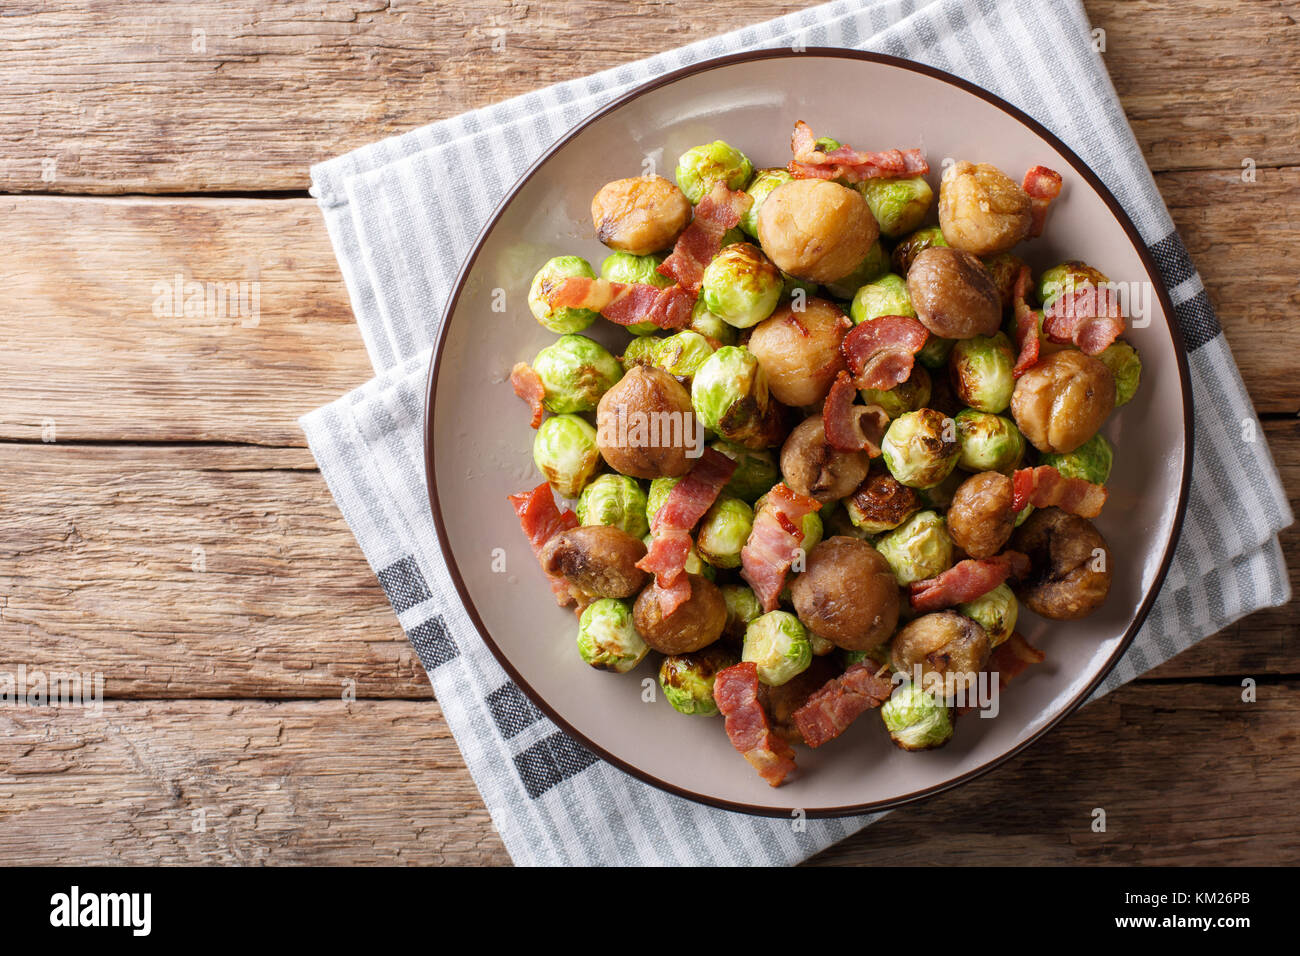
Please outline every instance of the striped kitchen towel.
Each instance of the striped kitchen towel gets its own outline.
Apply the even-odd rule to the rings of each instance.
[[[517,178],[563,133],[603,104],[650,78],[705,59],[757,47],[836,46],[879,51],[929,64],[968,79],[1019,106],[1055,132],[1096,171],[1132,217],[1162,271],[1190,357],[1196,416],[1193,489],[1176,561],[1144,628],[1098,693],[1109,691],[1258,608],[1287,602],[1290,588],[1276,534],[1293,519],[1265,442],[1238,440],[1254,412],[1196,271],[1163,204],[1093,43],[1090,26],[1077,0],[861,0],[831,3],[458,116],[352,152],[312,169],[313,184],[377,377],[301,421],[320,469],[427,671],[441,706],[508,851],[519,864],[791,864],[868,825],[875,817],[809,820],[801,831],[786,822],[708,808],[656,790],[604,763],[554,726],[513,684],[480,640],[456,595],[441,557],[426,495],[422,451],[422,404],[431,348],[454,279],[480,228]]]

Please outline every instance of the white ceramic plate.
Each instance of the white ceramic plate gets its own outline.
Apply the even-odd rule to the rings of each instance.
[[[610,762],[657,786],[702,802],[755,813],[837,815],[878,810],[945,789],[989,769],[1035,739],[1086,699],[1135,636],[1168,567],[1181,523],[1191,467],[1191,402],[1184,350],[1159,276],[1134,227],[1094,174],[1056,138],[1012,106],[948,74],[890,57],[830,49],[763,51],[714,60],[658,79],[614,102],[571,132],[525,175],[493,216],[460,274],[431,370],[426,428],[426,459],[431,503],[448,565],[482,637],[519,686],[561,727]],[[670,177],[678,155],[694,145],[722,138],[745,152],[759,168],[788,162],[790,130],[798,119],[859,148],[923,147],[935,187],[944,157],[991,162],[1015,175],[1038,163],[1063,173],[1065,190],[1052,207],[1045,235],[1017,249],[1037,270],[1066,259],[1083,259],[1117,281],[1151,282],[1151,323],[1125,332],[1142,354],[1145,375],[1136,398],[1110,418],[1103,431],[1118,449],[1105,512],[1096,523],[1115,555],[1113,586],[1104,607],[1083,622],[1049,623],[1023,610],[1019,630],[1048,656],[1002,694],[997,719],[962,719],[952,743],[937,751],[907,754],[892,747],[876,714],[865,715],[844,736],[816,751],[798,747],[799,775],[778,789],[767,786],[731,746],[718,718],[683,717],[664,701],[642,702],[642,679],[654,678],[657,654],[631,674],[615,675],[584,666],[575,649],[575,615],[558,607],[505,497],[536,486],[527,413],[506,380],[513,362],[530,359],[556,337],[535,322],[525,304],[529,283],[539,266],[556,254],[579,254],[598,266],[608,252],[594,237],[588,204],[605,181],[640,174],[647,155]],[[586,332],[620,353],[627,334],[600,320]],[[497,288],[506,290],[508,311],[493,312],[490,299]],[[507,571],[493,571],[495,548],[505,549]]]

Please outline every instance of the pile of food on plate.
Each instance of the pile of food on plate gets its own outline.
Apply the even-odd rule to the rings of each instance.
[[[959,161],[942,171],[935,224],[927,224],[934,198],[920,150],[858,151],[797,123],[788,167],[756,170],[744,153],[719,140],[681,155],[674,183],[654,175],[610,181],[591,200],[595,234],[611,251],[598,270],[575,254],[552,258],[536,275],[527,298],[532,314],[559,338],[510,374],[513,388],[531,407],[535,464],[547,481],[510,499],[560,605],[577,610],[577,653],[590,666],[626,674],[656,651],[663,696],[682,715],[721,715],[732,743],[773,787],[795,770],[793,743],[820,748],[875,708],[893,742],[910,751],[943,746],[982,680],[1002,685],[1044,655],[1015,631],[1020,604],[1052,621],[1082,618],[1103,604],[1111,581],[1110,552],[1093,523],[1105,501],[1113,449],[1098,429],[1137,390],[1141,366],[1136,350],[1120,338],[1125,322],[1114,285],[1097,269],[1075,260],[1034,275],[1012,249],[1042,232],[1049,205],[1063,187],[1060,174],[1037,165],[1018,184],[993,165]],[[632,335],[619,358],[581,333],[601,317]]]

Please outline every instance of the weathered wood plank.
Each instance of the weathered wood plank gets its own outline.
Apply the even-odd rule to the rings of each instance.
[[[9,293],[0,317],[0,334],[23,363],[21,373],[9,377],[0,411],[0,438],[38,440],[49,422],[60,440],[231,441],[302,445],[296,417],[365,381],[372,374],[323,228],[311,201],[81,199],[0,197],[0,212],[14,241],[0,264],[0,279]],[[1260,170],[1256,183],[1244,184],[1235,173],[1201,171],[1161,175],[1160,185],[1203,274],[1255,403],[1261,412],[1300,412],[1287,350],[1276,348],[1280,317],[1295,313],[1300,297],[1286,263],[1300,240],[1300,221],[1288,212],[1300,184],[1300,166],[1281,170]],[[206,283],[258,282],[257,316],[155,314],[156,290],[175,282],[176,274]]]
[[[306,450],[249,447],[0,445],[0,473],[6,474],[0,528],[0,669],[16,665],[103,673],[110,696],[137,698],[207,697],[338,698],[348,686],[360,697],[424,697],[430,694],[426,678]],[[1297,605],[1253,616],[1161,667],[1154,677],[1300,674]],[[1290,422],[1269,422],[1266,430],[1285,463],[1288,487],[1300,490],[1300,435]],[[1300,593],[1300,535],[1300,528],[1284,535],[1295,592]]]
[[[235,441],[282,445],[304,445],[296,418],[373,376],[320,216],[312,200],[119,200],[0,197],[0,218],[11,241],[0,259],[0,283],[7,292],[0,314],[0,336],[22,365],[12,365],[0,411],[0,437],[39,440],[52,424],[57,440],[179,441]],[[205,284],[189,315],[172,294],[178,277]]]
[[[0,669],[28,666],[103,674],[107,695],[141,697],[318,697],[338,700],[348,690],[361,697],[430,697],[428,681],[307,450],[230,447],[81,446],[0,444],[0,472],[5,475],[0,547]]]
[[[792,5],[774,0],[719,4],[698,0],[635,0],[614,6],[566,0],[460,0],[457,4],[376,0],[287,0],[269,5],[210,0],[144,6],[125,0],[73,0],[55,5],[12,0],[0,22],[0,190],[110,193],[278,190],[306,188],[309,165],[363,144],[551,83],[574,78],[789,12]],[[1300,87],[1300,61],[1295,57],[1297,2],[1087,0],[1093,23],[1106,30],[1106,58],[1132,123],[1154,169],[1238,167],[1245,157],[1267,166],[1300,163],[1297,97],[1278,94]]]
[[[1082,709],[1040,743],[982,779],[897,813],[815,858],[823,864],[1011,865],[1098,864],[1184,865],[1282,865],[1300,862],[1300,827],[1292,792],[1300,766],[1300,751],[1295,746],[1300,728],[1300,686],[1293,682],[1258,686],[1256,703],[1242,703],[1240,687],[1197,684],[1128,686]],[[1096,808],[1105,810],[1106,832],[1092,832]]]
[[[1296,53],[1300,37],[1300,4],[1293,0],[1235,0],[1083,0],[1094,27],[1105,30],[1105,62],[1135,134],[1152,169],[1164,171],[1217,167],[1239,170],[1248,158],[1258,165],[1296,165],[1300,158],[1300,57]]]
[[[1300,602],[1294,598],[1287,606],[1259,611],[1235,623],[1148,673],[1147,678],[1192,678],[1210,676],[1236,677],[1272,674],[1300,675]],[[1288,494],[1293,512],[1300,515],[1300,420],[1273,420],[1265,422],[1263,430],[1279,468],[1282,483]],[[1280,535],[1293,595],[1300,596],[1300,524],[1295,524]]]
[[[52,864],[375,864],[490,865],[510,862],[435,701],[293,703],[186,701],[106,704],[100,717],[65,709],[0,709],[0,849],[5,859]]]
[[[65,709],[0,709],[0,853],[28,855],[37,833],[42,863],[424,863],[497,864],[509,862],[434,702],[329,702],[148,701],[107,703],[100,718]],[[1300,862],[1300,840],[1292,788],[1300,763],[1295,743],[1300,727],[1300,684],[1260,685],[1257,703],[1241,703],[1238,688],[1202,684],[1130,686],[1078,713],[1026,754],[972,784],[902,811],[818,857],[817,862],[950,864],[1157,863],[1276,864]],[[1096,807],[1106,809],[1107,832],[1090,830]],[[195,833],[199,810],[206,830]]]
[[[1300,415],[1300,388],[1295,383],[1294,364],[1288,349],[1278,347],[1279,338],[1294,338],[1300,298],[1290,251],[1300,239],[1300,209],[1295,200],[1300,191],[1300,167],[1255,170],[1255,182],[1244,182],[1241,171],[1207,171],[1168,173],[1156,177],[1164,199],[1203,280],[1257,411]],[[1259,239],[1276,230],[1287,237],[1285,246],[1265,247]]]

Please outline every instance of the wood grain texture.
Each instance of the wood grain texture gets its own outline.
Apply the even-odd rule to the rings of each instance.
[[[312,702],[154,701],[107,703],[100,718],[70,710],[0,709],[0,851],[9,859],[105,863],[400,863],[488,865],[509,862],[434,702]],[[901,811],[814,859],[827,864],[1203,863],[1276,864],[1300,862],[1300,836],[1292,790],[1300,765],[1300,684],[1261,684],[1255,704],[1242,703],[1238,686],[1191,684],[1129,686],[1083,709],[1031,750],[972,784]],[[1106,810],[1106,833],[1090,830],[1097,806]],[[206,830],[194,833],[199,810]]]
[[[71,0],[57,4],[9,0],[0,29],[0,191],[52,191],[94,193],[228,191],[305,189],[309,165],[366,143],[486,104],[791,12],[792,5],[774,0],[721,4],[697,0],[632,0],[618,4],[555,0],[460,0],[450,3],[391,0],[291,0],[257,5],[231,0],[187,0],[162,6],[121,0]],[[1106,33],[1106,60],[1147,157],[1155,170],[1238,166],[1248,156],[1263,166],[1300,164],[1297,35],[1298,3],[1206,0],[1086,0],[1089,15]]]
[[[1300,63],[1295,51],[1300,40],[1300,2],[1287,0],[1083,0],[1094,27],[1106,30],[1104,59],[1130,123],[1150,166],[1157,171],[1208,168],[1240,169],[1247,158],[1259,166],[1291,166],[1300,164]]]
[[[361,697],[430,697],[429,682],[307,450],[240,447],[69,446],[0,444],[0,472],[6,476],[0,536],[0,669],[12,671],[17,664],[103,673],[107,695],[138,697],[318,697],[339,700],[346,689]]]
[[[289,702],[178,701],[105,704],[101,717],[66,709],[0,708],[0,852],[8,862],[97,865],[248,864],[383,864],[479,865],[510,863],[435,701]]]
[[[635,0],[615,5],[563,0],[323,0],[254,5],[238,0],[185,0],[148,6],[124,0],[6,0],[0,22],[0,195],[0,212],[5,224],[0,329],[8,357],[0,400],[0,672],[18,665],[103,674],[110,698],[100,718],[66,710],[0,708],[0,847],[6,858],[65,863],[509,863],[420,667],[307,452],[295,419],[372,374],[314,202],[283,193],[305,189],[309,164],[446,116],[791,11],[777,0]],[[1077,714],[1023,756],[982,780],[903,811],[817,858],[822,864],[1300,863],[1294,784],[1300,776],[1300,606],[1254,614]],[[1300,298],[1290,265],[1300,234],[1295,197],[1300,191],[1300,0],[1084,0],[1106,40],[1105,60],[1159,186],[1205,280],[1298,511],[1300,499],[1300,396],[1288,351]],[[205,283],[258,282],[258,316],[161,314],[155,286],[177,276]],[[215,191],[267,198],[92,198],[60,195]],[[1293,586],[1300,594],[1300,529],[1282,535]],[[1260,679],[1258,703],[1240,703],[1239,680]],[[1093,807],[1107,809],[1108,832],[1091,832]],[[1241,181],[1243,160],[1257,164],[1256,183]]]
[[[359,698],[426,697],[431,693],[425,676],[307,450],[249,447],[24,445],[0,442],[0,473],[6,474],[0,528],[0,670],[18,665],[103,673],[108,695],[120,698],[331,698],[350,687]],[[1258,613],[1151,672],[1158,679],[1300,674],[1295,606]],[[1266,423],[1265,432],[1284,466],[1283,477],[1300,512],[1300,429],[1290,421]],[[1300,528],[1284,535],[1293,588],[1300,594]],[[200,553],[204,570],[194,570]]]
[[[1300,308],[1300,286],[1297,282],[1292,252],[1300,241],[1300,166],[1280,169],[1259,169],[1253,183],[1244,182],[1240,170],[1183,172],[1159,175],[1157,181],[1171,214],[1198,269],[1252,399],[1258,412],[1300,415],[1300,393],[1290,349],[1277,347],[1281,337],[1294,340]],[[1274,229],[1283,240],[1273,246]]]
[[[1300,862],[1300,821],[1292,794],[1300,768],[1300,703],[1295,682],[1259,685],[1255,703],[1243,703],[1241,686],[1200,684],[1130,685],[1082,709],[1027,752],[971,784],[894,813],[880,823],[814,857],[813,863],[843,865],[1056,865],[1067,864],[1216,865],[1281,865]],[[1096,807],[1106,811],[1106,833],[1091,830]]]
[[[311,200],[0,198],[0,213],[15,241],[0,262],[0,281],[10,293],[0,317],[0,335],[23,360],[23,374],[9,379],[0,408],[0,438],[36,441],[49,422],[63,441],[228,441],[280,445],[303,445],[297,417],[363,382],[373,374],[318,214]],[[1300,306],[1300,295],[1288,262],[1300,239],[1300,223],[1292,197],[1300,191],[1300,167],[1261,171],[1252,185],[1230,170],[1163,174],[1158,181],[1199,267],[1253,399],[1260,413],[1300,413],[1300,393],[1293,384],[1289,351],[1275,347],[1280,328]],[[156,286],[174,283],[176,275],[206,283],[258,282],[258,316],[156,314]]]
[[[0,336],[22,361],[22,374],[8,377],[0,410],[0,437],[37,441],[51,422],[57,440],[172,441],[234,441],[276,445],[305,444],[295,418],[341,395],[373,375],[319,214],[312,200],[166,199],[117,199],[0,197],[0,217],[11,240],[0,260],[0,282],[8,293],[0,317]],[[177,309],[173,290],[177,280],[203,283],[202,309]]]

